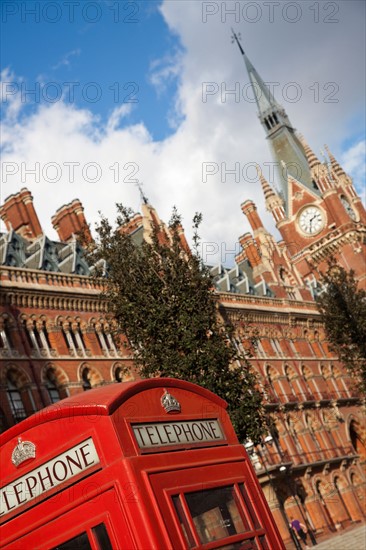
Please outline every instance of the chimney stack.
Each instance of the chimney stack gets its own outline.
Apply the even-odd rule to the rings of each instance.
[[[241,204],[241,206],[242,212],[245,214],[251,226],[254,233],[259,230],[264,228],[263,224],[258,214],[256,206],[253,201],[249,200],[248,200]]]
[[[73,235],[84,234],[87,242],[91,242],[92,240],[91,234],[84,215],[84,209],[79,199],[74,199],[72,202],[63,206],[57,210],[55,215],[51,219],[53,227],[57,231],[60,241],[65,242],[72,240]]]
[[[241,258],[247,258],[253,268],[259,266],[262,262],[258,248],[256,243],[250,233],[247,233],[238,238],[244,252],[240,254]]]
[[[35,210],[33,204],[33,198],[30,191],[26,188],[22,188],[18,193],[10,195],[5,201],[3,205],[0,209],[0,215],[6,226],[9,231],[12,229],[25,238],[31,240],[36,238],[43,234],[42,228],[40,224]]]

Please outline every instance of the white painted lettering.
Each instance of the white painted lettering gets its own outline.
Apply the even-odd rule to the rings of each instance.
[[[47,492],[54,487],[60,485],[71,478],[87,470],[100,462],[100,460],[91,437],[90,438],[45,463],[0,489],[0,516],[4,516],[19,507],[36,498],[42,499],[43,495],[47,496]]]

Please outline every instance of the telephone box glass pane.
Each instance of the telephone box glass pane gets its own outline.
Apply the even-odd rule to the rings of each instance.
[[[243,497],[245,502],[246,507],[249,513],[255,529],[260,529],[261,527],[261,523],[260,525],[259,519],[255,511],[251,500],[251,496],[248,493],[243,483],[239,485]]]
[[[250,526],[244,525],[243,518],[240,513],[233,486],[228,486],[191,493],[186,493],[185,498],[201,543],[208,543],[248,531]]]
[[[98,544],[101,550],[113,550],[112,545],[110,540],[104,523],[101,523],[93,528],[92,531],[94,535],[95,535],[98,542]]]
[[[246,539],[248,540],[241,541],[237,543],[229,544],[230,545],[221,546],[215,550],[258,550],[258,546],[256,544],[255,539]]]
[[[261,536],[260,538],[259,536],[259,540],[262,546],[262,549],[265,550],[270,550],[269,546],[267,542],[267,540],[265,536]]]
[[[51,550],[92,550],[92,548],[89,542],[89,540],[86,531],[78,536],[71,539],[62,544],[55,547]]]
[[[173,496],[173,502],[177,513],[179,518],[181,528],[184,534],[187,544],[189,548],[194,548],[195,542],[193,537],[188,523],[187,518],[183,510],[181,501],[179,496]]]

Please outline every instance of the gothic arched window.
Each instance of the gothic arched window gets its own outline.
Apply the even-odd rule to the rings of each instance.
[[[54,369],[50,368],[49,368],[46,373],[46,380],[45,382],[48,392],[51,403],[55,403],[59,401],[61,399],[58,387],[57,386],[57,382],[55,373]]]
[[[82,387],[84,391],[90,390],[92,388],[90,380],[90,372],[89,368],[84,368],[82,372]]]
[[[17,385],[16,376],[15,372],[10,370],[7,375],[6,381],[7,393],[8,398],[11,410],[15,423],[17,423],[26,418],[27,414],[24,406],[22,398]]]

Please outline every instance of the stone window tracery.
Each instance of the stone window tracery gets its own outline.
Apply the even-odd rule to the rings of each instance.
[[[351,396],[351,394],[348,387],[347,386],[345,379],[349,378],[342,372],[340,368],[336,366],[332,366],[332,372],[334,379],[335,384],[341,397],[345,398]]]
[[[99,322],[95,325],[95,329],[100,347],[103,352],[106,356],[116,356],[118,352],[114,341],[109,323],[105,322]]]
[[[61,323],[63,336],[66,344],[69,350],[69,352],[72,356],[85,357],[89,356],[91,351],[86,348],[84,337],[84,333],[86,330],[86,324],[78,319],[71,319],[69,318]]]
[[[299,396],[303,399],[305,395],[304,390],[300,381],[300,378],[298,374],[292,368],[287,365],[286,364],[284,371],[285,371],[285,375],[291,390],[291,395],[290,400],[293,395],[296,399],[296,397]]]
[[[280,377],[279,373],[271,366],[267,366],[266,369],[267,381],[268,379],[270,390],[270,395],[268,396],[270,401],[277,401],[283,397],[285,393]]]
[[[269,341],[274,351],[274,355],[277,356],[282,357],[283,355],[283,354],[278,338],[270,338]]]
[[[25,319],[25,325],[27,340],[31,348],[40,355],[45,356],[51,356],[51,347],[45,320],[39,319]]]
[[[7,314],[0,316],[0,348],[8,350],[12,348],[13,346],[12,339],[9,328],[10,324]]]
[[[326,384],[330,391],[330,396],[333,397],[339,397],[339,395],[338,388],[333,376],[333,369],[332,365],[322,365],[321,368],[321,373]]]
[[[321,393],[318,386],[315,375],[311,369],[303,365],[302,368],[302,373],[305,380],[306,381],[309,388],[309,394],[306,396],[310,399],[312,399],[312,397],[317,400],[321,398]]]
[[[310,352],[309,357],[313,357],[316,356],[312,345],[311,344],[309,331],[308,330],[304,330],[303,337],[305,341]]]
[[[298,433],[301,429],[302,425],[299,419],[294,420],[291,416],[292,415],[288,415],[286,422],[289,435],[290,435],[296,451],[299,455],[303,455],[303,449],[301,445],[298,437]],[[300,427],[299,427],[295,425],[299,423],[300,423]]]
[[[306,423],[308,430],[317,452],[312,456],[317,459],[324,457],[322,453],[324,445],[324,441],[322,438],[320,428],[319,421],[315,420],[309,413],[306,417]]]

